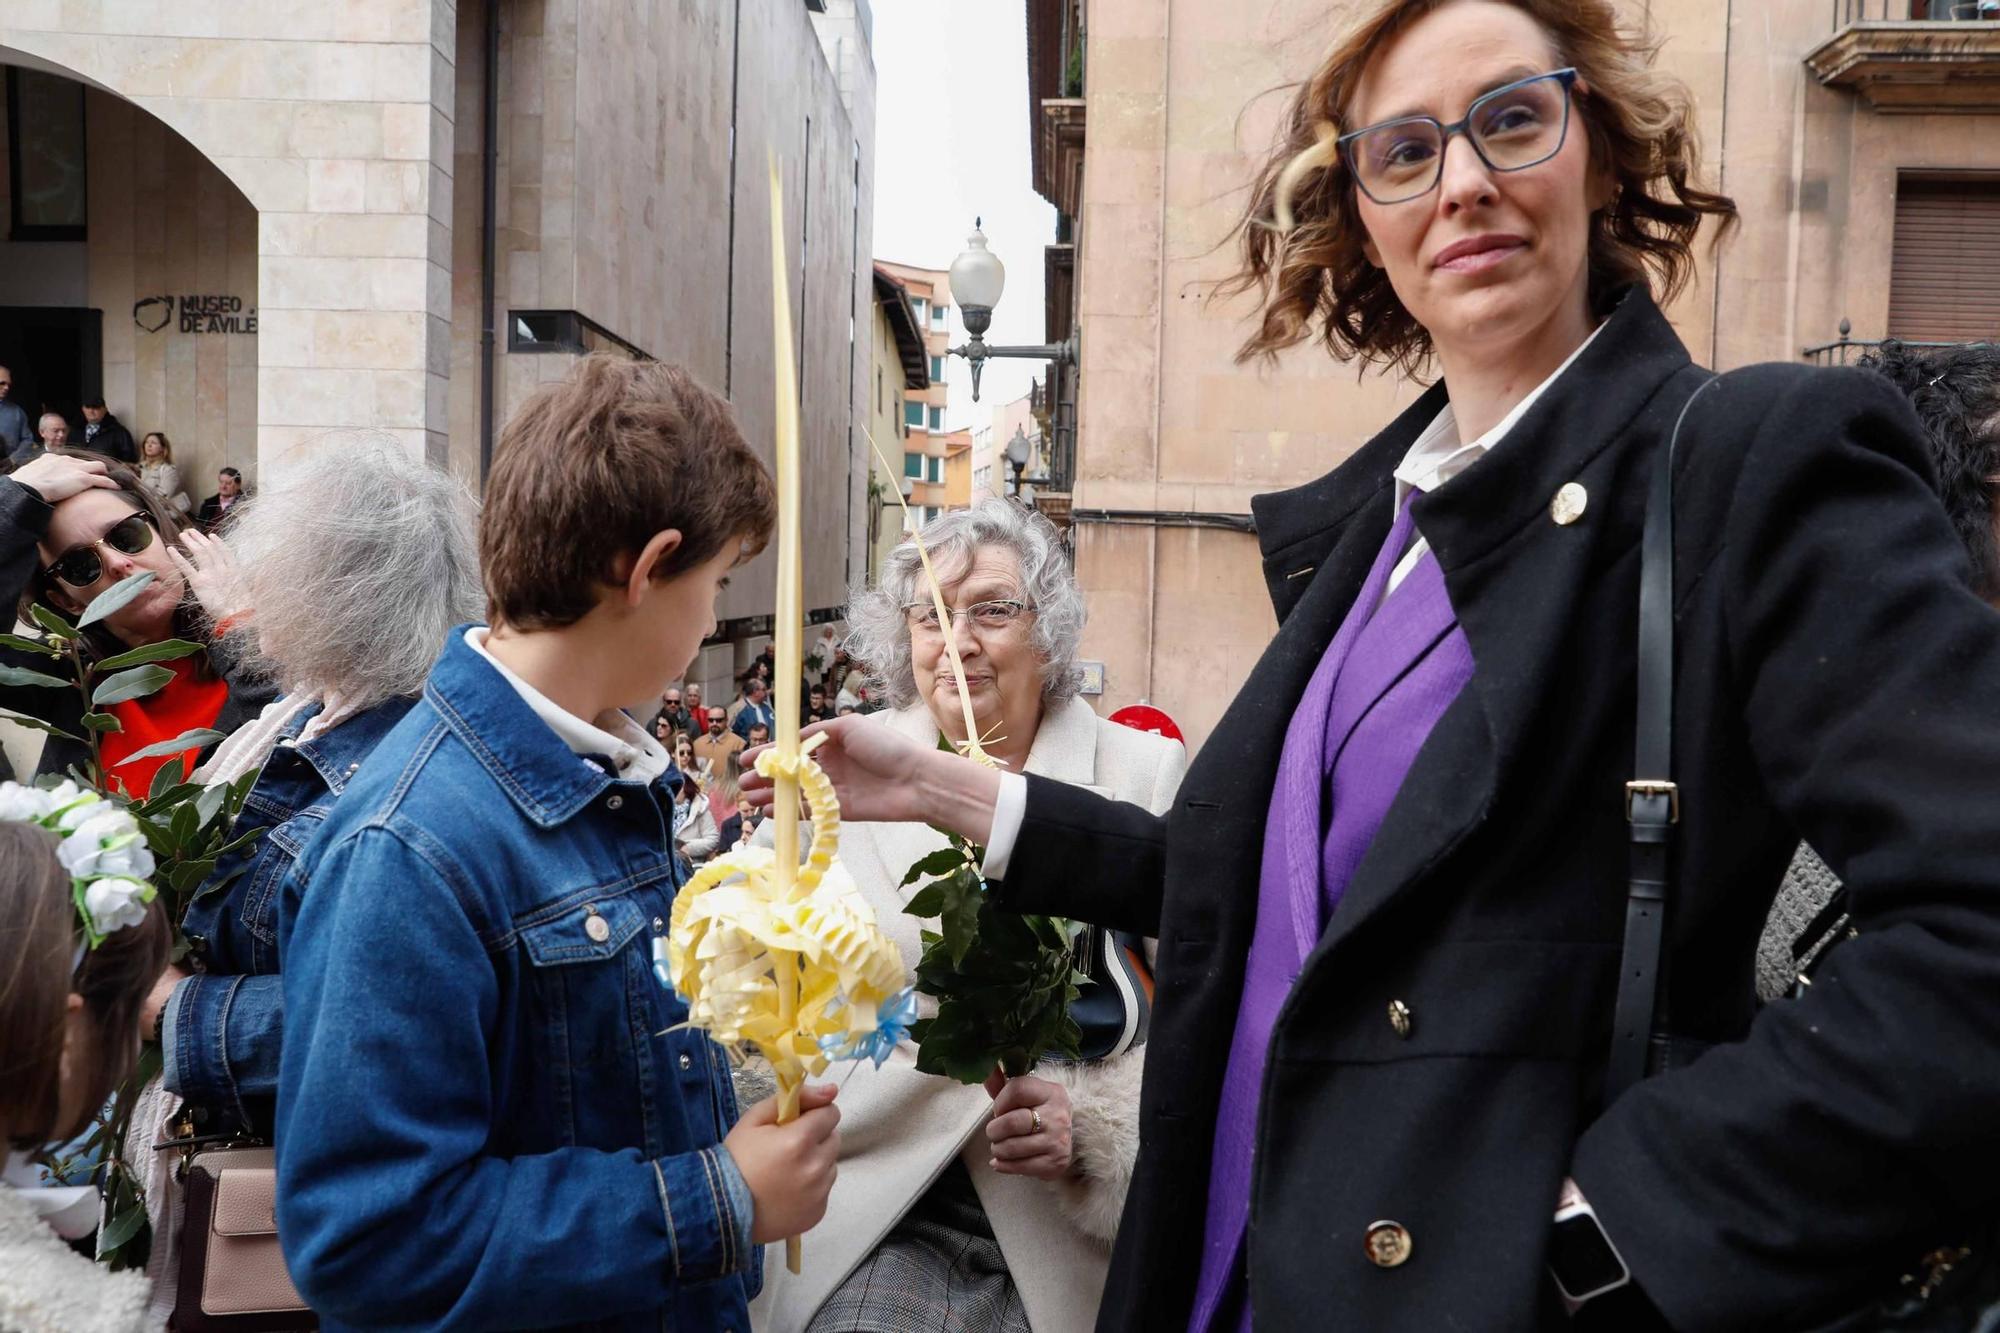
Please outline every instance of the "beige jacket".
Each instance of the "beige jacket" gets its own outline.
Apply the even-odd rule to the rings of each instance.
[[[765,1247],[763,1292],[751,1308],[754,1327],[774,1333],[797,1333],[858,1263],[868,1256],[957,1154],[966,1164],[1036,1333],[1084,1333],[1094,1325],[1109,1259],[1110,1239],[1135,1148],[1140,1049],[1100,1066],[1062,1071],[1071,1088],[1077,1165],[1094,1179],[1079,1186],[1001,1175],[991,1169],[983,1132],[992,1104],[983,1089],[916,1072],[914,1043],[905,1041],[883,1067],[839,1068],[842,1154],[825,1221],[804,1238],[802,1274],[785,1271],[782,1244]],[[1104,721],[1079,699],[1045,717],[1024,769],[1163,812],[1171,802],[1187,762],[1181,744]],[[920,920],[901,912],[911,892],[897,887],[910,864],[944,845],[941,835],[922,824],[854,824],[841,828],[840,858],[912,968],[920,954]],[[938,732],[928,710],[919,706],[872,717],[928,745]]]

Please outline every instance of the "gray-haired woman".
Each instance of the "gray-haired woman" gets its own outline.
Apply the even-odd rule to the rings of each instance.
[[[1137,1139],[1139,1005],[1136,987],[1108,1058],[972,1088],[914,1070],[914,1045],[906,1040],[883,1068],[862,1073],[842,1090],[842,1171],[798,1277],[767,1255],[764,1293],[752,1308],[760,1327],[775,1330],[1088,1329],[1093,1325]],[[873,720],[926,744],[965,740],[963,715],[945,642],[954,637],[983,746],[1011,769],[1057,777],[1160,812],[1171,802],[1186,760],[1178,743],[1104,722],[1078,696],[1075,661],[1086,612],[1058,535],[1046,519],[1007,501],[993,500],[933,520],[922,530],[952,615],[946,626],[934,610],[914,543],[895,548],[875,589],[857,591],[849,603],[849,649],[891,706]],[[908,866],[943,845],[942,836],[920,825],[844,824],[840,857],[909,962],[919,957],[921,921],[902,912],[912,891],[898,887]],[[1115,939],[1096,937],[1109,962],[1122,962]]]
[[[452,626],[479,618],[484,605],[475,534],[476,503],[464,485],[391,443],[365,437],[291,465],[234,516],[226,542],[210,537],[183,568],[208,613],[227,625],[284,692],[261,716],[230,737],[194,777],[215,785],[262,767],[235,831],[264,830],[254,846],[222,860],[182,923],[192,949],[185,966],[168,967],[145,1006],[142,1022],[163,1044],[165,1097],[148,1098],[158,1118],[181,1100],[197,1132],[270,1134],[283,1025],[283,1002],[276,941],[276,886],[373,748],[409,711]],[[152,1269],[166,1274],[172,1229],[156,1218]]]

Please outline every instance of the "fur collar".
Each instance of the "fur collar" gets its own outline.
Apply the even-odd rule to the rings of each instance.
[[[149,1287],[142,1272],[111,1272],[70,1249],[11,1188],[0,1186],[0,1333],[133,1333],[142,1328]]]

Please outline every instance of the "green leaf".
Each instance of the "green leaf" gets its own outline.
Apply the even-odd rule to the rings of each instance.
[[[187,861],[173,867],[167,874],[168,883],[176,893],[187,893],[198,887],[215,868],[216,862],[212,857],[199,860]]]
[[[133,1205],[120,1212],[103,1230],[98,1239],[98,1250],[100,1255],[107,1255],[130,1241],[148,1220],[143,1205]]]
[[[174,673],[166,667],[155,665],[145,665],[117,673],[106,678],[94,690],[91,700],[93,707],[100,708],[154,694],[175,678]]]
[[[83,715],[82,720],[83,725],[92,732],[103,733],[122,732],[122,725],[116,717],[107,713],[93,712]]]
[[[202,644],[180,639],[170,639],[129,650],[95,663],[98,671],[113,671],[145,664],[179,659],[204,650]]]
[[[178,755],[166,762],[156,773],[148,794],[150,799],[157,800],[170,790],[183,783],[185,772],[184,758]]]
[[[942,881],[936,881],[922,888],[908,900],[903,910],[905,914],[927,919],[939,916],[945,909],[947,891]]]
[[[198,832],[199,824],[194,806],[190,803],[184,803],[175,808],[170,819],[170,828],[176,844],[184,848]]]
[[[955,847],[947,847],[922,858],[911,866],[900,882],[899,887],[906,887],[920,879],[945,875],[965,864],[965,856]]]
[[[77,627],[46,606],[37,603],[30,606],[30,617],[44,628],[53,638],[65,641],[73,640],[78,637]]]
[[[47,688],[66,689],[71,687],[71,682],[27,668],[0,665],[0,686],[13,687],[33,686]]]
[[[0,646],[51,657],[59,657],[63,655],[62,649],[44,641],[11,634],[0,634]]]
[[[77,630],[100,621],[122,609],[155,581],[157,575],[150,570],[138,572],[119,581],[94,598],[77,620]]]
[[[6,720],[27,729],[70,740],[81,742],[84,738],[36,718],[9,712],[0,715]]]
[[[180,756],[186,751],[203,749],[224,738],[225,733],[209,728],[196,728],[183,733],[175,738],[148,746],[119,761],[121,765],[142,759],[168,755]],[[164,668],[142,668],[146,670],[164,670]]]
[[[208,830],[221,812],[229,794],[225,787],[218,785],[204,788],[196,798],[195,803],[200,826],[204,830]]]
[[[200,784],[180,783],[157,795],[150,794],[135,807],[138,813],[151,815],[170,812],[171,808],[198,795],[204,789]]]

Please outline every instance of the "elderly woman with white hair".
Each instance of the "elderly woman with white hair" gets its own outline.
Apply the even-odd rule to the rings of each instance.
[[[814,1231],[798,1276],[767,1254],[764,1292],[752,1310],[760,1328],[775,1330],[1085,1330],[1093,1325],[1136,1143],[1137,1102],[1147,988],[1138,940],[1093,933],[1086,1060],[976,1087],[915,1071],[915,1046],[906,1039],[881,1069],[862,1071],[843,1088],[841,1165],[824,1225]],[[1075,663],[1086,611],[1058,534],[1044,518],[1009,501],[991,500],[932,520],[921,532],[943,587],[950,623],[936,615],[915,544],[906,541],[889,555],[877,587],[855,593],[848,608],[849,649],[890,705],[871,720],[925,744],[965,741],[965,724],[945,638],[954,638],[984,748],[1012,770],[1048,775],[1160,813],[1170,804],[1186,760],[1179,743],[1104,722],[1079,696]],[[851,823],[842,825],[841,858],[909,964],[921,954],[919,931],[937,925],[903,913],[913,890],[899,887],[909,865],[945,845],[942,836],[920,825]]]
[[[214,616],[283,690],[277,701],[221,745],[194,777],[211,785],[235,781],[260,767],[235,832],[262,831],[252,846],[224,857],[189,907],[183,924],[192,952],[161,975],[141,1019],[163,1044],[165,1090],[185,1102],[190,1128],[200,1134],[270,1134],[283,1028],[283,1004],[276,939],[277,884],[375,746],[411,708],[452,626],[479,618],[483,604],[475,534],[476,503],[464,485],[388,442],[364,437],[291,465],[234,517],[226,543],[210,538],[201,561],[182,566],[192,589]]]
[[[387,442],[365,438],[298,463],[245,505],[227,535],[234,562],[212,562],[209,578],[190,568],[190,583],[213,615],[236,626],[245,648],[283,690],[256,721],[231,736],[194,777],[211,784],[232,781],[261,766],[236,831],[264,830],[253,846],[220,862],[184,918],[192,970],[170,967],[148,1007],[164,1045],[166,1087],[207,1112],[204,1133],[223,1127],[267,1130],[277,1075],[282,1004],[276,945],[275,885],[375,745],[409,711],[452,626],[479,618],[483,602],[475,539],[476,504],[463,484]]]

